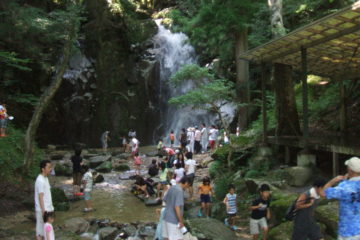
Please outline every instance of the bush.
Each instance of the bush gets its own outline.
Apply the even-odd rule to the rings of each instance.
[[[259,177],[264,175],[263,172],[261,172],[257,170],[249,170],[247,173],[246,171],[245,178],[254,178]]]
[[[5,180],[5,179],[17,181],[17,179],[14,173],[18,172],[20,167],[23,165],[24,157],[24,131],[22,130],[12,128],[8,128],[7,132],[8,136],[6,137],[0,138],[0,166],[1,170],[0,175],[1,179]],[[35,147],[33,162],[30,168],[29,174],[28,178],[34,179],[39,172],[39,164],[43,156],[43,152],[39,148]]]
[[[213,153],[211,157],[215,160],[225,162],[227,161],[227,158],[230,151],[230,145],[224,145],[224,146],[217,148],[215,152]]]
[[[216,197],[219,201],[223,200],[228,192],[229,188],[230,185],[233,184],[233,179],[232,174],[228,173],[230,174],[223,174],[220,176],[218,176],[214,183],[214,189]]]
[[[210,162],[209,173],[209,174],[211,178],[215,178],[220,172],[221,175],[223,168],[223,163],[219,161],[215,161],[211,163]]]

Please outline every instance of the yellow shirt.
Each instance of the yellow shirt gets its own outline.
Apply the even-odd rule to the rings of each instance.
[[[202,184],[199,186],[200,194],[208,195],[212,189],[213,188],[209,185],[206,185]]]

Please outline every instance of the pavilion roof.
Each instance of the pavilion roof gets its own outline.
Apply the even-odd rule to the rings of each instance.
[[[240,58],[258,63],[265,62],[281,63],[285,64],[292,65],[295,70],[301,70],[301,48],[307,48],[308,73],[328,77],[345,75],[360,76],[360,0],[352,5],[336,12],[295,30],[282,37],[273,40],[248,51],[240,55]]]

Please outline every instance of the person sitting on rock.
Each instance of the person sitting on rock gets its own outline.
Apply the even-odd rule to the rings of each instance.
[[[145,194],[145,198],[149,198],[150,196],[149,192],[148,191],[148,185],[143,177],[142,177],[138,175],[137,177],[136,175],[136,180],[134,184],[136,189],[137,190]]]
[[[151,176],[149,177],[154,177],[158,175],[159,171],[159,170],[156,159],[152,159],[152,162],[148,168],[148,174]]]

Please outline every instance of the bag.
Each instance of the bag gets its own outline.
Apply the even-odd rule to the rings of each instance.
[[[288,208],[285,215],[285,220],[289,221],[293,221],[295,217],[297,214],[298,210],[296,208],[296,204],[298,200],[299,196]],[[301,201],[305,202],[311,199],[311,197],[309,197],[304,200]]]

